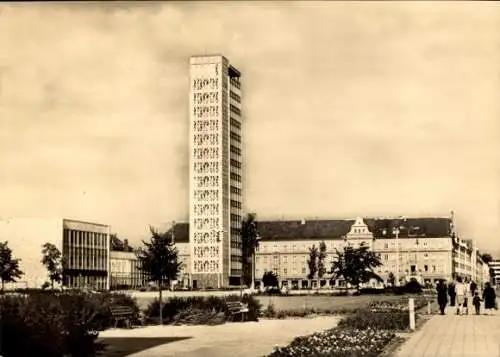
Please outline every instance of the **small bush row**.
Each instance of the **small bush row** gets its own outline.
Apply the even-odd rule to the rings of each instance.
[[[227,307],[227,302],[236,301],[241,301],[245,304],[248,304],[249,311],[246,315],[248,321],[258,321],[260,313],[261,305],[257,299],[249,295],[244,295],[241,299],[238,295],[224,297],[212,296],[172,297],[163,302],[162,315],[164,324],[171,324],[179,321],[179,314],[185,316],[188,311],[197,311],[215,312],[217,317],[219,313],[223,313],[225,322],[229,319],[230,315],[229,311]],[[160,307],[159,300],[155,299],[148,306],[145,312],[146,317],[148,322],[153,323],[158,323]],[[200,321],[201,325],[204,322]]]

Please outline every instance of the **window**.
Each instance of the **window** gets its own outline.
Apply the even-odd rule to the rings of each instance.
[[[302,273],[305,274],[306,272],[306,268],[302,268]]]
[[[436,266],[434,265],[431,267],[433,268],[433,272],[436,272]]]
[[[284,274],[287,274],[287,268],[284,268],[283,271]]]
[[[384,260],[387,261],[389,259],[388,254],[384,254]]]
[[[428,265],[424,265],[424,271],[427,272],[428,270]]]
[[[428,253],[424,253],[424,258],[427,259],[428,259]]]
[[[387,249],[389,248],[389,244],[388,243],[384,243],[384,248]]]

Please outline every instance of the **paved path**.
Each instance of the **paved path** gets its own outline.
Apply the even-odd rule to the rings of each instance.
[[[463,315],[457,316],[452,308],[448,308],[445,316],[440,315],[436,315],[426,322],[423,327],[409,338],[394,355],[397,357],[500,357],[500,313],[494,316],[480,315]]]
[[[166,344],[151,348],[128,356],[133,357],[235,357],[260,357],[272,352],[274,345],[285,346],[296,337],[310,334],[314,332],[335,327],[340,319],[338,316],[323,316],[315,318],[301,319],[271,320],[262,320],[258,322],[232,323],[227,323],[223,325],[213,326],[153,326],[131,330],[121,329],[114,329],[101,332],[100,337],[172,337],[191,337],[188,339]]]

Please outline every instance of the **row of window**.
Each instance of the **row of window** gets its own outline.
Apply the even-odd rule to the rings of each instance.
[[[235,106],[231,104],[230,105],[230,111],[236,114],[241,116],[241,110]]]
[[[192,89],[195,90],[208,90],[206,89],[213,90],[217,90],[219,87],[219,79],[217,78],[201,78],[197,79],[194,79],[192,85]]]
[[[219,117],[219,106],[215,106],[211,105],[209,106],[197,106],[193,107],[193,116],[197,118]]]
[[[241,195],[241,189],[231,185],[230,187],[231,193],[239,195]]]
[[[220,219],[212,217],[214,218],[197,218],[193,219],[194,225],[196,230],[213,229],[219,227],[219,220]]]
[[[241,169],[241,165],[242,166],[241,162],[238,161],[233,159],[230,159],[230,162],[231,166],[235,167],[239,169]]]
[[[217,203],[196,203],[193,208],[195,215],[203,215],[209,212],[214,214],[211,215],[215,215],[218,214],[219,206]]]
[[[241,176],[238,174],[231,172],[230,175],[231,180],[233,180],[237,182],[241,182]]]
[[[236,119],[232,117],[230,117],[230,125],[238,129],[241,129],[241,123]]]
[[[242,248],[242,244],[241,242],[231,241],[231,248],[241,249]]]
[[[194,144],[197,145],[217,145],[219,141],[219,135],[217,134],[209,134],[206,133],[202,134],[195,134],[194,137]]]
[[[193,122],[193,130],[196,132],[214,131],[218,131],[219,129],[219,121],[217,120],[197,120]]]
[[[241,142],[241,136],[238,134],[232,131],[231,130],[230,135],[231,139],[235,140],[237,142]]]
[[[240,256],[235,255],[231,255],[231,261],[234,262],[242,262],[242,257]]]
[[[194,177],[195,184],[197,188],[205,188],[218,187],[219,183],[219,177],[217,176],[202,176],[200,177]]]
[[[241,208],[242,207],[241,202],[233,200],[230,201],[231,207],[237,208]]]
[[[218,159],[219,157],[218,148],[216,147],[212,147],[208,148],[194,148],[193,153],[194,158],[199,160],[200,159]]]
[[[63,242],[72,246],[107,247],[107,234],[101,233],[73,230],[65,229],[63,233]]]
[[[194,93],[193,94],[193,100],[195,104],[209,104],[218,103],[219,101],[219,92],[215,91],[215,92]]]
[[[211,259],[213,260],[195,260],[193,263],[194,269],[194,273],[215,273],[219,272],[219,260]]]
[[[212,257],[210,258],[218,257],[219,255],[219,246],[204,246],[202,247],[194,247],[193,251],[196,258],[195,259],[199,258]]]
[[[230,145],[230,152],[241,156],[241,149],[233,145]]]
[[[230,97],[234,100],[239,103],[241,103],[241,99],[239,95],[232,91],[228,92],[230,93]]]
[[[233,78],[231,78],[230,81],[231,85],[232,85],[237,88],[240,89],[240,82],[237,80]]]

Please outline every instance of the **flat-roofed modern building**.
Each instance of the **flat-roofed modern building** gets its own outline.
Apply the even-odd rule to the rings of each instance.
[[[61,218],[48,219],[44,218],[14,218],[0,220],[0,241],[8,241],[8,246],[12,249],[14,257],[20,259],[20,268],[24,273],[16,287],[38,288],[49,280],[47,271],[41,262],[42,258],[42,246],[48,242],[54,244],[61,252],[65,262],[63,273],[63,285],[69,287],[101,289],[109,289],[110,284],[109,273],[110,234],[108,225]]]
[[[240,73],[224,56],[218,55],[190,57],[190,90],[189,99],[190,121],[190,209],[189,213],[190,233],[190,272],[192,276],[192,285],[199,288],[208,287],[216,287],[240,284],[242,275],[241,228],[243,199],[242,190],[242,146],[241,142],[242,130]]]
[[[147,285],[146,275],[140,270],[140,262],[135,251],[110,251],[110,289],[136,289]]]

